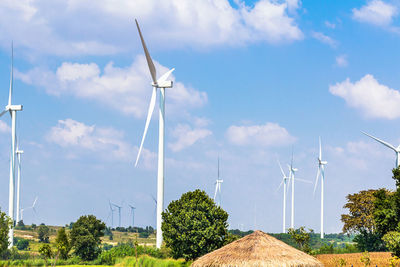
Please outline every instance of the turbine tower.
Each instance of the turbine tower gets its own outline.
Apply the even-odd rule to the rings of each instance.
[[[111,228],[113,228],[113,216],[115,209],[114,209],[112,204],[109,200],[109,204],[111,215]]]
[[[289,169],[289,181],[291,181],[291,186],[292,186],[291,190],[292,195],[291,202],[291,228],[294,228],[294,202],[295,204],[294,197],[294,180],[299,181],[307,183],[313,183],[309,181],[297,178],[295,178],[295,174],[298,170],[298,169],[293,167],[293,151],[292,153],[292,158],[291,163],[292,164],[288,165]]]
[[[128,204],[129,208],[130,206],[132,217],[132,227],[134,227],[134,212],[136,208],[136,207],[133,206]]]
[[[283,222],[282,233],[286,233],[286,195],[288,186],[287,182],[291,180],[290,179],[284,172],[279,160],[278,161],[278,162],[281,172],[283,176],[282,180],[277,190],[283,185]]]
[[[220,206],[221,204],[222,197],[221,192],[221,185],[223,182],[222,178],[221,180],[220,177],[220,162],[218,157],[217,179],[215,183],[216,187],[215,186],[214,202],[216,201],[217,195],[218,197],[217,206]]]
[[[174,82],[167,80],[167,79],[174,70],[174,68],[168,71],[157,80],[156,77],[156,69],[149,53],[141,32],[139,25],[136,19],[135,20],[139,34],[151,76],[153,89],[148,111],[144,132],[138,153],[135,165],[136,167],[138,162],[151,118],[155,106],[157,89],[160,88],[159,120],[159,133],[158,156],[158,164],[157,187],[157,215],[156,238],[156,247],[161,249],[162,239],[162,231],[161,227],[162,223],[162,215],[164,200],[164,153],[165,147],[164,143],[165,131],[165,88],[172,88]]]
[[[0,114],[0,117],[8,112],[11,116],[12,127],[11,136],[11,142],[10,165],[9,188],[9,206],[8,215],[13,223],[10,225],[9,236],[8,234],[9,240],[9,249],[13,246],[14,242],[13,238],[14,232],[15,216],[14,218],[15,212],[14,210],[15,206],[15,199],[14,195],[15,189],[15,158],[16,152],[15,154],[16,148],[16,119],[17,111],[22,111],[23,108],[22,105],[12,105],[13,78],[13,46],[12,44],[11,63],[10,82],[8,103],[5,108]]]
[[[114,207],[118,209],[119,219],[119,227],[121,227],[121,212],[122,206],[116,205],[118,204],[111,203]]]
[[[377,138],[373,136],[368,134],[369,133],[362,132],[362,133],[371,138],[382,144],[387,147],[393,150],[396,154],[396,167],[397,169],[400,165],[400,144],[397,148],[387,142]]]
[[[314,187],[314,195],[315,193],[318,182],[319,177],[321,176],[321,234],[320,236],[322,240],[324,237],[324,190],[325,170],[325,166],[328,162],[322,160],[322,153],[321,138],[319,138],[319,147],[318,166],[318,170]]]
[[[16,212],[17,210],[16,219],[17,224],[23,218],[20,218],[20,195],[21,177],[21,154],[25,153],[24,152],[23,150],[19,150],[18,139],[17,142],[17,147],[16,152],[18,165],[17,184],[17,203]]]

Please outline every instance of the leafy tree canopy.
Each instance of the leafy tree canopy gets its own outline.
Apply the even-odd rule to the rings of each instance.
[[[9,229],[11,225],[11,221],[9,217],[8,217],[4,211],[3,213],[0,209],[0,255],[1,255],[6,251],[7,251],[9,243],[8,238]]]
[[[194,191],[183,194],[179,200],[173,201],[169,204],[167,209],[162,214],[163,221],[162,228],[164,241],[166,246],[171,249],[171,252],[174,258],[178,258],[182,257],[186,260],[194,259],[223,246],[226,241],[228,235],[227,228],[228,213],[216,205],[215,203],[205,192],[198,189]]]
[[[37,227],[37,231],[39,240],[39,242],[45,243],[49,243],[49,234],[50,230],[49,227],[43,224],[42,224]]]
[[[71,248],[71,246],[68,237],[66,233],[65,228],[60,228],[57,232],[57,236],[55,242],[56,247],[60,258],[62,259],[66,259],[68,258],[68,254]]]
[[[99,247],[101,242],[100,237],[104,236],[104,232],[106,227],[104,223],[99,220],[93,215],[86,216],[81,216],[73,225],[70,234],[71,244],[74,249],[74,253],[84,260],[92,260],[96,258],[100,251]]]

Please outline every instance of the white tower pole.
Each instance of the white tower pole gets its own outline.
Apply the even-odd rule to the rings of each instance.
[[[400,158],[400,151],[396,151],[396,167],[397,169],[400,165],[400,160],[399,162]]]
[[[158,159],[158,165],[157,188],[157,212],[156,247],[160,249],[163,241],[161,225],[162,225],[162,218],[161,214],[163,210],[164,194],[164,153],[165,147],[164,143],[165,131],[165,88],[160,88],[160,97],[159,120],[159,136]]]
[[[17,182],[17,199],[16,216],[16,223],[17,223],[21,220],[20,215],[20,195],[21,177],[21,154],[24,152],[17,148],[16,154],[17,154],[18,167]]]
[[[285,233],[286,231],[286,178],[284,178],[285,179],[284,182],[283,192],[284,190],[283,199],[283,224],[282,233]]]
[[[321,239],[325,238],[324,237],[324,168],[322,165],[321,172]]]
[[[291,228],[294,228],[294,172],[291,172],[292,178],[291,176],[292,182],[292,194],[291,203],[292,201],[291,206]]]
[[[11,112],[12,126],[12,136],[11,149],[10,170],[9,192],[9,216],[12,222],[12,225],[10,226],[9,235],[9,248],[13,247],[14,222],[14,213],[15,215],[14,209],[15,205],[14,203],[15,199],[14,195],[15,189],[15,150],[16,128],[16,111],[11,109],[10,112]]]

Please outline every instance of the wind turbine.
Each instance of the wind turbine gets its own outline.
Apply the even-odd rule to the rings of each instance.
[[[292,154],[292,158],[291,163],[292,164],[288,165],[289,169],[289,179],[291,182],[291,186],[292,186],[291,190],[292,195],[291,202],[291,228],[294,228],[294,189],[294,180],[295,180],[307,183],[312,183],[312,182],[305,180],[297,178],[295,178],[295,174],[298,170],[298,169],[293,167],[293,151]]]
[[[282,233],[286,233],[286,196],[288,185],[287,186],[288,179],[290,183],[290,178],[285,174],[279,160],[278,161],[278,162],[281,172],[283,176],[282,180],[277,190],[283,185],[283,224]]]
[[[118,204],[111,203],[114,207],[118,209],[119,219],[119,227],[121,227],[121,212],[122,206],[116,205]]]
[[[134,212],[136,208],[136,207],[133,206],[128,204],[129,208],[130,206],[132,217],[132,227],[134,227]]]
[[[38,197],[36,196],[32,205],[32,206],[24,208],[20,210],[21,216],[21,222],[23,219],[23,212],[29,209],[31,209],[35,212],[33,213],[36,214],[36,210],[35,207]]]
[[[164,196],[164,153],[165,147],[164,143],[165,131],[165,88],[172,88],[174,82],[167,80],[167,79],[174,70],[174,68],[165,73],[157,81],[156,76],[156,70],[153,62],[151,58],[144,40],[137,20],[135,19],[136,24],[139,34],[151,76],[153,89],[148,111],[144,132],[135,164],[137,166],[149,125],[155,105],[157,89],[158,87],[160,90],[159,119],[159,134],[158,157],[157,193],[157,212],[156,247],[160,249],[162,242],[162,231],[161,227],[162,223],[162,218],[161,214],[163,210]]]
[[[362,132],[362,133],[371,138],[382,144],[387,147],[393,150],[396,154],[396,167],[397,169],[400,165],[400,144],[397,148],[395,147],[391,144],[387,142],[377,138],[373,136],[368,134],[369,133]]]
[[[11,63],[10,82],[8,103],[5,108],[0,114],[0,118],[3,115],[8,112],[11,116],[12,127],[11,138],[11,148],[10,159],[9,194],[9,207],[8,214],[12,222],[10,226],[9,235],[8,234],[9,240],[9,249],[13,246],[14,242],[13,238],[14,230],[14,225],[15,219],[14,217],[15,213],[14,209],[15,205],[15,199],[14,195],[15,189],[15,167],[16,133],[16,119],[17,111],[22,111],[23,108],[22,105],[12,105],[13,77],[13,45],[12,43]]]
[[[321,177],[321,239],[325,238],[324,237],[324,190],[325,170],[325,164],[326,166],[328,162],[322,160],[322,155],[321,138],[319,138],[319,147],[318,166],[318,170],[314,187],[314,195],[315,193],[319,177],[320,175]]]
[[[17,141],[17,147],[16,151],[18,164],[17,189],[17,206],[16,211],[17,209],[16,219],[17,224],[20,220],[20,193],[21,175],[21,154],[25,153],[24,152],[23,150],[19,150],[19,146]]]
[[[218,159],[218,164],[217,179],[215,183],[216,187],[215,186],[214,202],[216,201],[217,194],[218,196],[217,206],[220,206],[221,204],[221,197],[222,199],[221,192],[221,185],[223,182],[222,178],[221,180],[220,177],[220,166],[219,157]]]
[[[113,207],[111,202],[109,200],[109,204],[111,215],[111,228],[113,228],[113,216],[115,209]]]

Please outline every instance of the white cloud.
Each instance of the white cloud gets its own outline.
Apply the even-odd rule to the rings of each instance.
[[[202,128],[198,128],[192,129],[189,125],[185,124],[178,124],[176,128],[172,131],[172,136],[178,139],[174,142],[168,144],[172,151],[176,152],[186,148],[192,145],[198,141],[207,137],[211,135],[212,133],[210,130]]]
[[[238,126],[233,125],[228,128],[226,135],[229,141],[234,144],[244,146],[244,145],[263,146],[272,146],[287,145],[291,144],[295,142],[296,138],[290,135],[286,129],[275,123],[267,123],[264,125]]]
[[[2,121],[0,121],[0,133],[10,133],[11,131],[11,130],[10,126],[6,123]]]
[[[347,55],[340,55],[336,57],[336,65],[340,67],[346,67],[348,66]]]
[[[336,24],[334,23],[328,22],[330,21],[325,21],[324,23],[326,27],[330,28],[331,29],[335,29],[336,28]]]
[[[368,2],[365,6],[363,6],[359,9],[353,8],[353,18],[358,21],[368,23],[379,26],[387,26],[391,24],[393,20],[393,17],[397,16],[398,11],[396,7],[390,4],[384,2],[380,0],[373,0]]]
[[[133,163],[134,157],[139,149],[132,146],[124,140],[124,136],[123,132],[114,129],[110,127],[98,127],[94,125],[87,125],[81,122],[76,121],[72,119],[68,119],[64,120],[59,120],[58,124],[50,129],[46,136],[46,140],[51,143],[54,143],[66,149],[70,149],[75,152],[67,151],[70,158],[77,157],[74,152],[86,154],[90,153],[93,157],[98,156],[108,160],[115,160]],[[144,149],[142,153],[143,166],[149,167],[156,157],[154,153]]]
[[[338,43],[337,41],[326,35],[320,32],[312,32],[312,37],[318,40],[323,43],[328,45],[334,48],[337,47]]]
[[[363,78],[353,84],[348,77],[344,82],[329,86],[329,90],[332,94],[343,98],[349,106],[358,109],[368,118],[374,118],[395,119],[400,117],[400,92],[381,84],[371,75],[367,74]]]
[[[147,111],[152,89],[147,64],[144,56],[138,56],[130,66],[123,68],[115,67],[112,62],[108,63],[102,72],[97,64],[93,63],[87,64],[82,64],[65,62],[54,72],[37,68],[31,70],[25,73],[15,72],[15,76],[23,81],[23,82],[44,88],[48,94],[59,96],[62,95],[70,95],[80,98],[94,100],[106,106],[114,109],[126,114],[131,114],[138,118],[144,117]],[[183,114],[187,110],[203,106],[207,101],[207,94],[186,86],[180,82],[175,82],[173,89],[167,91],[168,112],[178,111]],[[167,71],[168,69],[155,62],[157,70],[161,74]],[[173,76],[170,77],[174,80]]]
[[[155,0],[120,0],[117,5],[114,1],[106,0],[93,1],[85,0],[63,0],[59,1],[45,0],[22,0],[18,1],[10,0],[2,0],[0,4],[0,44],[4,47],[9,47],[10,40],[17,40],[16,47],[26,48],[31,55],[33,51],[40,54],[67,55],[100,55],[131,51],[133,47],[140,45],[134,23],[132,18],[137,18],[141,24],[146,39],[151,44],[167,47],[180,47],[184,46],[199,47],[219,46],[227,44],[232,45],[239,45],[261,41],[272,42],[293,41],[302,39],[303,35],[294,19],[288,15],[300,6],[299,1],[293,0],[282,1],[268,0],[260,0],[251,7],[240,1],[236,9],[226,0],[197,0],[187,1],[165,0],[161,1]]]

